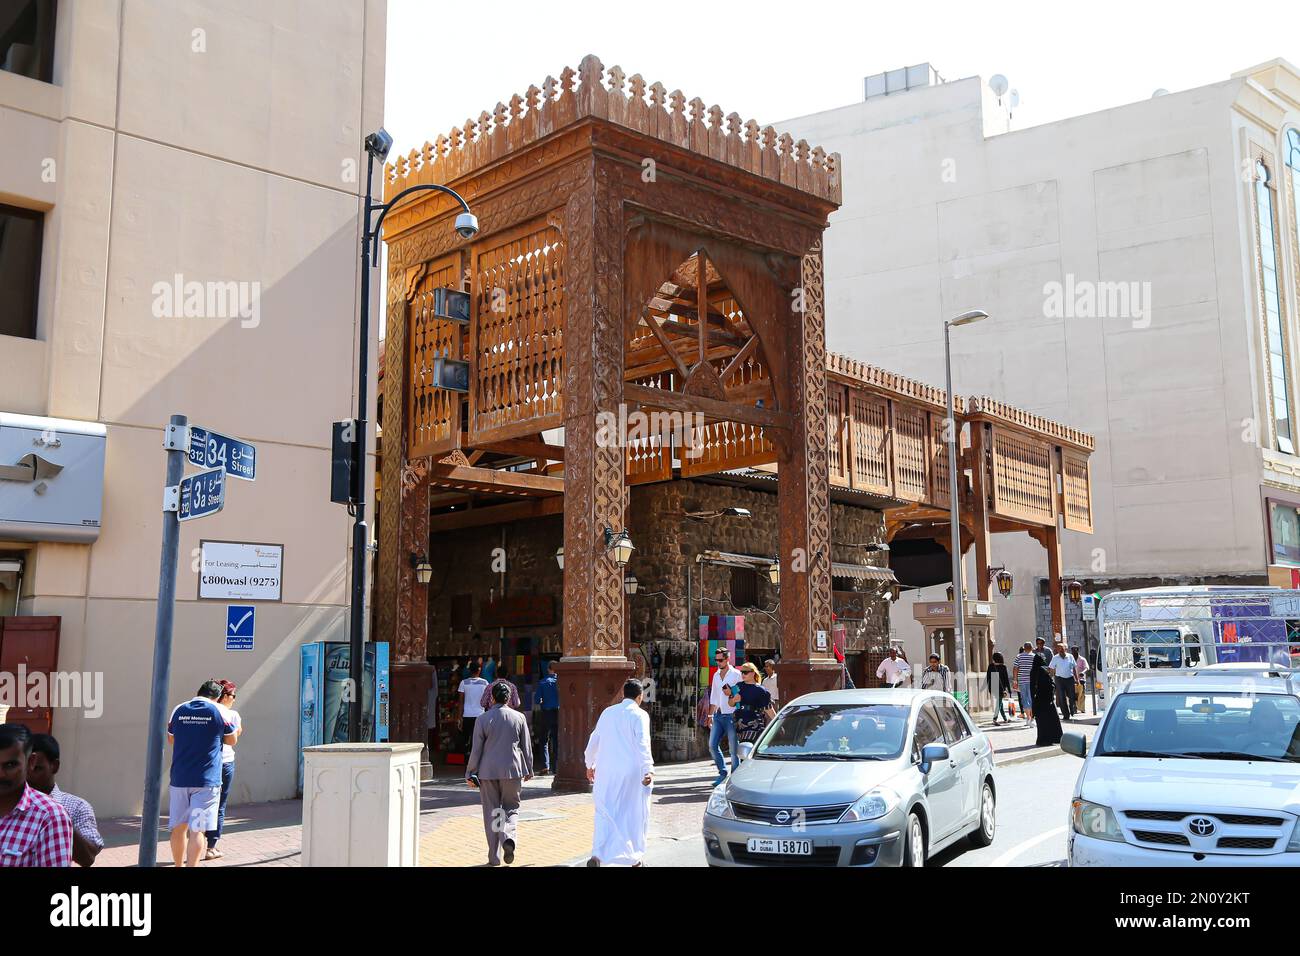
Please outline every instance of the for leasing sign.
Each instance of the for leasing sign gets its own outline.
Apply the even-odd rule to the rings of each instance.
[[[281,601],[282,592],[283,545],[214,541],[201,541],[198,599]]]

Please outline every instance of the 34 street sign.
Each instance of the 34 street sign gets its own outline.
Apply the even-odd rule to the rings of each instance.
[[[179,491],[177,503],[178,520],[183,522],[217,513],[224,507],[225,473],[220,467],[192,474],[182,479],[178,487]]]
[[[199,426],[191,426],[188,458],[191,463],[203,468],[220,468],[233,477],[251,481],[255,480],[256,468],[256,449],[254,445]]]

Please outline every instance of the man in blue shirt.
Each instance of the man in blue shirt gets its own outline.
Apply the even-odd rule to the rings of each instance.
[[[236,728],[220,711],[216,702],[221,694],[221,684],[209,679],[199,689],[195,697],[174,709],[168,722],[168,740],[174,746],[170,776],[169,825],[173,861],[176,866],[197,866],[205,841],[205,831],[216,830],[221,786],[222,745],[236,743]]]
[[[558,734],[559,702],[557,672],[555,662],[548,663],[548,674],[538,683],[537,700],[541,715],[541,727],[539,735],[542,748],[544,767],[543,774],[551,774],[554,767],[558,768]]]

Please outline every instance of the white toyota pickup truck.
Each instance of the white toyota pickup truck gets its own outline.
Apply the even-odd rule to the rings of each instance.
[[[1086,759],[1075,786],[1069,822],[1068,861],[1070,866],[1300,866],[1300,702],[1289,672],[1264,667],[1256,671],[1215,667],[1132,680],[1110,705],[1090,747],[1082,733],[1065,733],[1061,749]]]

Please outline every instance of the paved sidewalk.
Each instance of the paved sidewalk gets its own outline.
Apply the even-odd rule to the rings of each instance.
[[[519,816],[518,849],[515,866],[551,866],[584,864],[591,849],[594,815],[590,794],[556,794],[551,789],[551,777],[539,777],[525,783]],[[487,849],[478,794],[460,776],[439,778],[421,785],[420,865],[439,867],[486,865]],[[225,855],[203,866],[299,866],[301,862],[301,800],[287,800],[229,807],[220,848]],[[650,840],[676,840],[696,834],[716,771],[708,760],[661,766],[657,770],[651,813]],[[107,844],[95,866],[135,866],[138,858],[140,817],[101,820],[100,827]],[[158,865],[172,866],[166,828],[159,827]]]
[[[1022,716],[1012,717],[1010,723],[994,726],[989,718],[978,720],[978,726],[989,738],[994,748],[995,763],[998,767],[1025,763],[1058,755],[1062,752],[1059,745],[1041,746],[1036,745],[1037,729],[1026,724]],[[1094,714],[1080,714],[1075,719],[1061,722],[1063,732],[1082,732],[1091,739],[1101,718]]]

